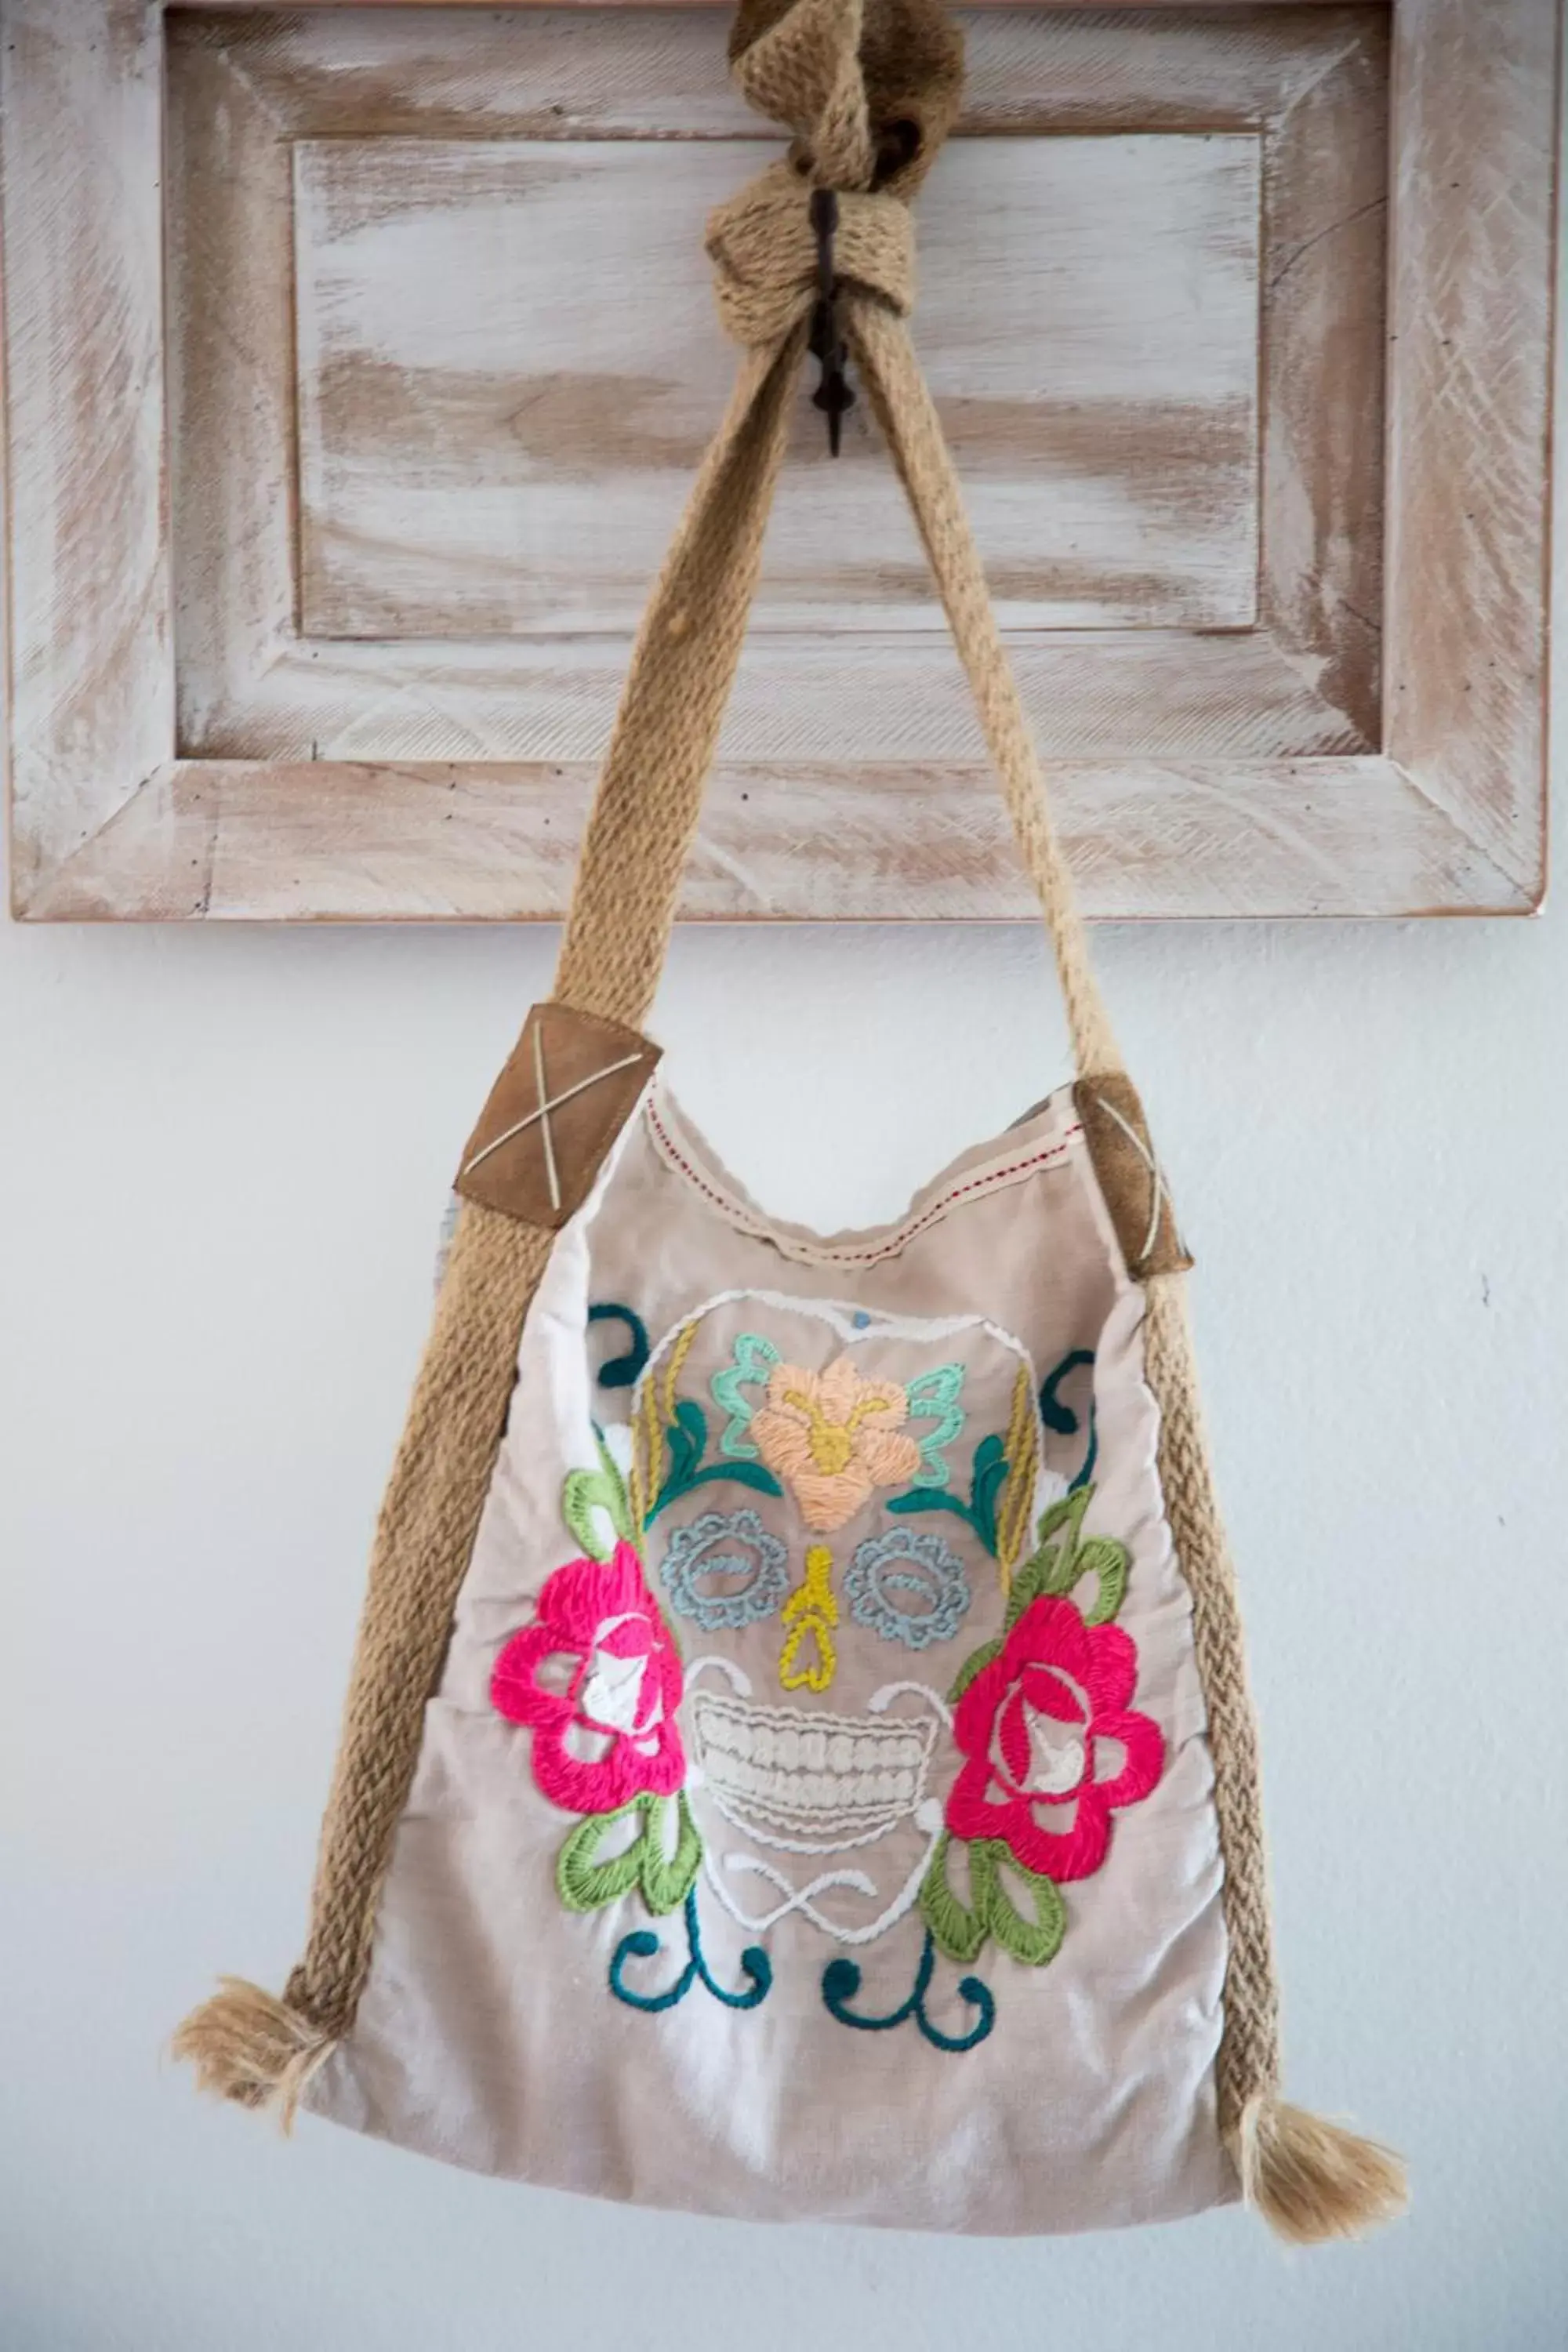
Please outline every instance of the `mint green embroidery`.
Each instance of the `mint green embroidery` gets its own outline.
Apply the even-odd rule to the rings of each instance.
[[[1023,1868],[1001,1840],[979,1840],[958,1845],[967,1862],[971,1901],[966,1906],[951,1886],[947,1869],[954,1841],[943,1832],[921,1889],[920,1908],[935,1944],[948,1958],[963,1966],[973,1961],[990,1938],[1026,1966],[1042,1967],[1055,1958],[1065,1934],[1066,1907],[1054,1880]],[[1028,1909],[1021,1910],[1014,1901],[1008,1883],[1016,1877],[1026,1891]]]
[[[1125,1599],[1130,1563],[1126,1547],[1110,1538],[1081,1536],[1082,1522],[1095,1489],[1087,1486],[1057,1501],[1043,1514],[1038,1526],[1039,1549],[1016,1572],[1009,1596],[1005,1625],[1009,1631],[1032,1601],[1044,1595],[1072,1596],[1087,1576],[1094,1579],[1095,1597],[1092,1607],[1082,1609],[1085,1624],[1093,1627],[1114,1620]]]
[[[645,1906],[653,1916],[664,1916],[679,1908],[694,1885],[701,1857],[701,1840],[683,1793],[672,1799],[644,1793],[610,1813],[586,1816],[567,1838],[558,1856],[556,1876],[561,1899],[567,1909],[581,1914],[604,1906],[640,1887]],[[636,1815],[641,1826],[631,1843],[605,1861],[598,1860],[600,1846],[612,1828]]]
[[[924,1438],[916,1438],[921,1449],[921,1466],[926,1486],[939,1489],[948,1487],[952,1474],[943,1449],[962,1435],[967,1415],[957,1402],[965,1378],[965,1368],[961,1362],[952,1362],[917,1376],[905,1388],[910,1419],[933,1419],[937,1424]]]
[[[938,1510],[952,1513],[970,1526],[984,1547],[995,1557],[998,1549],[997,1508],[1001,1490],[1010,1474],[1004,1437],[994,1433],[982,1441],[973,1456],[968,1503],[934,1485],[914,1487],[889,1499],[886,1507],[890,1513],[904,1515]]]
[[[763,1386],[780,1360],[779,1350],[765,1336],[745,1331],[734,1339],[731,1361],[713,1375],[710,1387],[716,1404],[730,1416],[721,1442],[721,1451],[733,1459],[756,1460],[760,1451],[746,1434],[756,1408],[742,1392],[748,1387]]]
[[[637,1542],[629,1497],[621,1473],[607,1450],[597,1429],[595,1433],[600,1467],[592,1471],[578,1469],[569,1472],[563,1485],[562,1506],[563,1519],[586,1557],[605,1562],[612,1557],[616,1539]],[[600,1512],[608,1519],[613,1534],[607,1542],[597,1517]]]

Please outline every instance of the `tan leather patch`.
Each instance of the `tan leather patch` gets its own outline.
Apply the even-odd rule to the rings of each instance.
[[[1155,1158],[1140,1099],[1131,1080],[1121,1073],[1079,1080],[1074,1086],[1074,1097],[1098,1180],[1129,1271],[1133,1279],[1190,1268],[1193,1261],[1181,1242],[1171,1201]]]
[[[660,1057],[660,1050],[637,1032],[552,1002],[532,1007],[516,1048],[500,1074],[464,1152],[455,1188],[467,1197],[542,1228],[559,1229],[585,1201],[605,1158]]]

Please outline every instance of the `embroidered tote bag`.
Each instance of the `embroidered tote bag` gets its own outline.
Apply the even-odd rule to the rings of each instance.
[[[303,1958],[280,2000],[231,1979],[177,2037],[207,2084],[248,2105],[298,2105],[473,2168],[597,2194],[722,2213],[1000,2232],[1063,2231],[1185,2215],[1246,2193],[1287,2237],[1353,2233],[1403,2200],[1396,2158],[1281,2103],[1256,1756],[1234,1588],[1211,1490],[1183,1312],[1185,1259],[1146,1128],[1094,986],[1033,752],[934,413],[911,349],[910,199],[957,111],[961,52],[934,0],[747,0],[731,47],[746,95],[793,133],[793,151],[716,214],[709,236],[724,323],[744,350],[738,384],[644,620],[584,843],[552,999],[534,1010],[460,1160],[458,1213],[429,1343],[382,1515]],[[807,341],[826,363],[819,405],[842,406],[841,336],[909,496],[1052,939],[1069,1016],[1077,1081],[942,1173],[893,1225],[825,1238],[772,1217],[716,1161],[665,1087],[643,1032],[742,635]]]

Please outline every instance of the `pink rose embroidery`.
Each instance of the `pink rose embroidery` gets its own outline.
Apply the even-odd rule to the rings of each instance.
[[[1059,1882],[1084,1878],[1099,1869],[1108,1850],[1111,1811],[1142,1800],[1157,1783],[1164,1761],[1163,1735],[1151,1717],[1129,1708],[1138,1672],[1135,1646],[1117,1625],[1088,1626],[1070,1600],[1042,1596],[1026,1606],[996,1656],[975,1675],[955,1706],[954,1742],[966,1759],[947,1801],[947,1828],[958,1839],[1001,1839],[1023,1867]]]
[[[640,1794],[672,1795],[684,1782],[686,1764],[676,1717],[684,1685],[681,1664],[647,1587],[637,1550],[621,1540],[607,1563],[582,1558],[554,1571],[542,1587],[534,1622],[508,1640],[497,1661],[491,1682],[492,1702],[509,1720],[532,1727],[532,1773],[542,1794],[563,1808],[581,1814],[610,1811]]]

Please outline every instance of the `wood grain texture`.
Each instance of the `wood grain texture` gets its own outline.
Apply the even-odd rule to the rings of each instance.
[[[372,638],[305,635],[310,527],[296,504],[298,401],[332,389],[295,351],[295,156],[301,142],[529,148],[732,149],[739,177],[770,136],[728,89],[711,11],[327,4],[163,10],[155,0],[1,0],[14,904],[38,919],[536,919],[557,914],[627,648],[624,633],[521,618],[527,634]],[[965,131],[976,152],[1095,139],[1250,143],[1261,157],[1255,520],[1258,626],[1170,627],[1170,560],[1120,604],[1082,601],[1080,629],[1015,628],[1014,648],[1091,915],[1521,912],[1544,881],[1546,568],[1559,8],[1550,0],[1399,0],[1389,9],[1326,0],[1124,8],[1001,5],[972,17]],[[684,912],[689,919],[1030,918],[949,647],[925,633],[907,579],[832,637],[801,625],[799,554],[744,664]],[[1079,446],[1065,404],[976,383],[973,368],[939,385],[965,472],[980,488],[998,438],[1014,469],[1122,470],[1132,433],[1143,488],[1182,473],[1178,432],[1157,450],[1150,400],[1100,404]],[[488,460],[473,406],[419,405],[358,363],[356,439],[320,436],[318,457],[361,462],[367,402],[403,399],[396,434],[427,433],[433,467],[468,490]],[[538,408],[555,477],[632,428],[609,401],[592,415],[547,384]],[[969,264],[995,227],[944,202],[939,171],[921,211],[928,282],[946,237]],[[1060,595],[1064,551],[1054,518],[1001,587]],[[364,564],[322,592],[363,604],[375,583]],[[168,33],[168,155],[159,144],[164,32]],[[956,142],[942,163],[953,191],[972,149]],[[450,580],[426,615],[452,628]],[[814,495],[804,457],[784,497]]]
[[[199,746],[202,757],[290,760],[469,758],[597,760],[603,753],[627,654],[624,638],[590,637],[456,646],[306,640],[286,648],[238,704],[216,714]],[[1298,757],[1361,751],[1359,735],[1266,633],[1081,632],[1014,641],[1013,658],[1041,747],[1051,756]],[[748,643],[723,730],[726,755],[792,765],[831,750],[838,759],[982,760],[981,738],[955,654],[945,638],[908,634],[877,639],[777,633]],[[995,789],[985,771],[977,768],[977,790]]]
[[[1388,738],[1392,751],[1535,903],[1544,891],[1552,371],[1552,280],[1558,214],[1550,160],[1558,156],[1562,18],[1554,0],[1504,0],[1479,10],[1458,0],[1403,0],[1395,18],[1394,142],[1397,230],[1393,268],[1394,380],[1390,424],[1389,558],[1395,592],[1390,605]]]
[[[1372,748],[1381,736],[1389,50],[1386,13],[1337,18],[1314,71],[1299,81],[1275,117],[1266,149],[1265,364],[1267,382],[1261,499],[1268,522],[1259,582],[1260,620]]]
[[[162,45],[157,16],[139,0],[5,0],[0,29],[6,434],[9,762],[13,892],[22,900],[52,865],[90,836],[173,749],[168,554],[163,502],[163,311],[159,174]]]
[[[680,324],[679,359],[637,300],[624,357],[632,415],[668,464],[646,467],[644,539],[629,569],[646,580],[731,363],[712,319],[697,231],[709,197],[740,178],[765,128],[738,104],[706,23],[684,15],[626,18],[608,43],[574,16],[465,19],[461,42],[427,16],[346,28],[342,20],[174,20],[171,129],[184,160],[173,201],[198,223],[198,264],[175,302],[175,375],[189,319],[217,371],[190,388],[176,438],[181,580],[180,746],[201,756],[552,757],[566,727],[576,756],[593,757],[607,733],[621,659],[569,662],[563,716],[540,708],[541,660],[526,641],[481,637],[500,621],[542,636],[611,618],[567,566],[526,562],[518,416],[502,369],[418,369],[412,358],[489,337],[528,204],[500,205],[494,173],[541,169],[499,141],[564,142],[563,173],[583,169],[586,134],[611,151],[601,168],[642,173],[653,158],[693,184],[685,234],[650,237]],[[1331,184],[1319,215],[1289,126],[1320,86],[1346,111],[1339,134],[1360,149],[1382,93],[1346,61],[1376,57],[1384,13],[1363,5],[1276,17],[973,17],[966,124],[921,206],[926,302],[917,327],[972,497],[1007,524],[988,470],[998,435],[1037,473],[1055,473],[1058,513],[988,553],[1011,618],[1030,618],[1010,590],[1084,585],[1072,544],[1096,517],[1156,560],[1099,587],[1143,590],[1143,621],[1169,618],[1169,548],[1228,478],[1237,541],[1236,446],[1253,433],[1252,407],[1171,397],[1191,352],[1192,295],[1129,294],[1110,240],[1099,272],[1111,282],[1076,319],[1059,275],[1041,325],[1003,337],[977,307],[978,331],[943,341],[930,312],[973,270],[974,223],[1021,206],[976,205],[963,177],[1008,173],[1025,195],[1041,158],[1069,150],[1115,192],[1110,155],[1253,157],[1261,140],[1279,217],[1250,274],[1289,272],[1300,320],[1319,326],[1359,304],[1361,342],[1308,332],[1266,340],[1261,370],[1268,501],[1227,618],[1249,615],[1259,574],[1274,604],[1268,639],[1192,640],[1191,673],[1167,703],[1178,662],[1100,629],[1074,637],[1065,662],[1032,634],[1018,639],[1041,740],[1062,752],[1124,746],[1289,756],[1367,750],[1377,691],[1375,632],[1335,648],[1351,597],[1325,593],[1322,572],[1342,545],[1375,565],[1376,510],[1348,541],[1312,534],[1317,483],[1378,403],[1380,260],[1359,289],[1336,266],[1341,190]],[[285,136],[298,138],[321,232],[359,257],[317,283],[306,255],[300,310],[328,314],[329,363],[311,320],[300,330],[306,474],[353,484],[342,503],[401,505],[405,528],[304,531],[305,612],[319,626],[388,630],[358,653],[295,630],[290,334],[282,329]],[[805,406],[771,542],[762,618],[798,634],[769,667],[779,752],[833,737],[799,587],[845,533],[830,510],[856,467],[829,467]],[[934,625],[909,527],[879,454],[867,451],[862,478],[868,510],[885,533],[830,620],[865,627],[868,663],[883,663],[889,618]],[[564,369],[546,376],[531,413],[562,475],[610,436],[605,400]],[[934,758],[974,739],[958,670],[933,638],[931,681],[917,697]],[[443,281],[463,282],[461,231],[472,206],[498,247],[481,297],[432,329]],[[616,347],[616,327],[578,289],[567,331]],[[407,267],[408,226],[453,239],[439,266]],[[364,328],[365,240],[385,247],[375,324]],[[1257,292],[1232,261],[1228,300],[1245,298],[1257,346]],[[584,740],[582,698],[595,666],[604,699]],[[580,485],[556,480],[551,510],[581,512]],[[914,609],[867,609],[868,593],[891,584]],[[237,516],[223,476],[249,487],[250,514]],[[520,304],[503,338],[526,368]],[[1026,395],[1061,367],[1059,402]],[[888,695],[868,672],[858,691],[878,709]],[[1217,425],[1222,454],[1205,466],[1203,436]],[[449,635],[456,601],[473,643]],[[1029,220],[1063,209],[1065,184]],[[491,534],[479,544],[456,506]],[[1197,307],[1219,327],[1212,288]]]
[[[553,919],[564,908],[594,772],[588,765],[450,763],[280,766],[203,761],[172,766],[56,876],[43,914],[63,919],[383,919],[391,906],[405,919]],[[1453,910],[1519,912],[1519,890],[1391,761],[1364,759],[1275,764],[1135,761],[1052,765],[1049,784],[1088,913],[1093,918],[1418,915]],[[1037,904],[1020,874],[996,791],[971,767],[803,765],[788,772],[721,761],[714,776],[680,909],[683,920],[1038,919]]]
[[[732,373],[734,356],[717,331],[702,235],[706,215],[755,169],[752,142],[416,141],[300,142],[294,150],[303,632],[312,637],[448,638],[633,631]],[[921,241],[921,355],[959,462],[1002,623],[1016,629],[1250,625],[1257,611],[1260,142],[1255,133],[960,140],[949,152]],[[942,620],[912,522],[863,404],[850,414],[841,460],[828,462],[816,415],[802,405],[790,490],[773,522],[754,629],[938,631]]]

